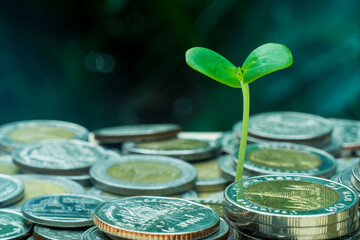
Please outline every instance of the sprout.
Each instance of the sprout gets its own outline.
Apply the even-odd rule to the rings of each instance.
[[[261,77],[272,72],[288,67],[292,64],[293,60],[290,50],[285,45],[273,43],[269,43],[261,46],[252,51],[246,59],[241,67],[236,67],[228,60],[219,54],[209,49],[200,47],[196,47],[189,49],[186,53],[186,61],[190,67],[219,82],[234,88],[242,88],[243,96],[243,111],[242,130],[235,181],[238,181],[242,179],[247,140],[249,117],[249,108],[250,104],[249,99],[249,91],[248,84]]]

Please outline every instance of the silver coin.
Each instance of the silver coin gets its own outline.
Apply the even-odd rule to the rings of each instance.
[[[92,213],[95,208],[103,202],[101,199],[86,195],[64,194],[56,194],[52,195],[48,195],[34,198],[28,200],[22,205],[21,210],[25,218],[35,223],[46,226],[55,227],[73,228],[91,226],[93,225],[92,217]]]
[[[179,138],[168,139],[148,142],[126,142],[123,146],[123,150],[125,153],[134,154],[157,155],[168,156],[172,157],[179,158],[186,161],[194,161],[206,159],[211,158],[219,154],[221,147],[219,141],[211,141],[195,139]]]
[[[95,226],[94,226],[90,228],[85,232],[83,234],[81,237],[81,240],[106,240],[110,239],[101,231]]]
[[[243,180],[229,185],[225,191],[224,208],[226,216],[234,221],[238,219],[247,219],[254,222],[271,225],[290,227],[309,227],[333,224],[350,219],[357,215],[359,198],[357,194],[351,189],[341,184],[326,179],[304,176],[273,176],[269,175],[249,178]],[[257,201],[262,198],[261,202]]]
[[[214,234],[204,238],[201,239],[205,240],[226,240],[228,238],[230,229],[229,225],[226,221],[221,218],[220,219],[220,223],[219,230],[215,233]]]
[[[22,182],[18,179],[14,177],[2,174],[0,174],[0,208],[3,207],[11,205],[19,201],[24,195],[24,186]]]
[[[218,158],[219,163],[219,166],[223,177],[229,181],[227,182],[232,182],[235,180],[236,172],[236,167],[234,163],[233,156],[229,155],[223,155]],[[242,178],[244,179],[250,177],[244,174],[243,174]]]
[[[334,128],[334,135],[341,137],[343,142],[342,147],[347,150],[353,150],[360,149],[360,121],[345,119],[339,119],[331,118],[329,119]]]
[[[219,228],[220,221],[219,217],[215,211],[205,206],[182,199],[158,197],[143,197],[130,197],[114,201],[106,202],[95,209],[94,214],[94,221],[96,226],[101,230],[113,236],[134,239],[139,239],[140,236],[144,237],[148,236],[155,237],[160,240],[163,239],[169,239],[170,236],[179,239],[201,239],[215,233]]]
[[[70,240],[79,240],[83,234],[86,229],[82,228],[69,229],[63,228],[57,228],[51,227],[53,228],[37,225],[36,225],[33,230],[33,235],[36,239],[51,240],[65,240],[63,239]]]
[[[15,149],[12,154],[15,163],[19,168],[29,172],[38,173],[68,175],[79,175],[88,173],[90,166],[97,162],[106,160],[108,156],[105,150],[99,146],[84,141],[72,140],[45,140],[26,145],[26,146]]]
[[[333,156],[321,150],[315,148],[297,144],[287,143],[262,143],[260,144],[252,144],[247,146],[244,167],[244,174],[249,176],[266,175],[290,175],[288,174],[315,176],[329,178],[335,174],[337,166],[337,164]],[[234,158],[235,164],[237,164],[238,158],[237,160],[238,152]]]
[[[338,168],[337,166],[337,173],[342,172],[349,167],[351,167],[358,163],[360,160],[360,158],[337,158],[336,160]]]
[[[359,163],[356,164],[352,167],[351,182],[355,189],[360,192],[360,175],[359,168],[360,160]]]
[[[195,168],[197,171],[197,179],[195,184],[195,188],[197,192],[207,192],[224,190],[228,184],[229,182],[226,178],[222,177],[222,175],[219,164],[219,156],[218,158],[196,162],[192,162],[192,164]]]
[[[351,166],[343,170],[340,174],[338,178],[338,182],[345,185],[346,186],[352,189],[360,195],[360,193],[353,185],[351,181],[352,172],[353,170],[353,166]]]
[[[5,240],[19,239],[23,239],[27,237],[26,236],[30,235],[31,229],[32,231],[33,224],[27,220],[20,214],[16,212],[12,211],[4,210],[0,210],[0,239]]]
[[[222,147],[222,151],[227,154],[231,154],[230,155],[237,153],[235,152],[239,150],[239,145],[240,143],[238,139],[236,139],[233,132],[224,132],[219,141],[221,142]]]
[[[158,139],[170,137],[175,136],[181,131],[181,127],[176,124],[142,124],[138,125],[116,126],[114,127],[104,128],[93,131],[94,138],[101,144],[110,143],[120,143],[124,141],[132,141],[145,140]]]
[[[216,198],[199,198],[187,199],[189,200],[196,203],[204,205],[211,208],[212,209],[221,217],[223,217],[224,216],[223,211],[223,198],[218,197]]]
[[[103,190],[122,195],[169,195],[183,192],[193,188],[195,184],[197,173],[194,167],[190,164],[184,161],[174,158],[163,156],[131,155],[123,156],[117,160],[109,160],[102,163],[98,163],[92,166],[90,170],[90,175],[95,186]]]
[[[125,195],[123,195],[115,194],[104,191],[96,187],[92,187],[88,189],[87,194],[87,195],[94,196],[104,199],[104,198],[110,200],[114,200],[118,198],[129,197]],[[198,197],[197,192],[191,189],[190,190],[180,193],[179,196],[180,198],[189,199],[197,198]],[[175,197],[177,196],[173,196],[171,197]]]
[[[15,148],[23,146],[29,143],[41,140],[52,139],[70,139],[87,140],[88,138],[89,131],[83,127],[79,125],[73,123],[61,121],[51,120],[30,120],[28,121],[22,121],[14,122],[6,124],[0,126],[0,136],[4,136],[0,138],[0,148],[7,152],[11,152]]]

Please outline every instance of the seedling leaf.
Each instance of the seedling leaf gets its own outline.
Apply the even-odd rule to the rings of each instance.
[[[243,82],[245,83],[249,83],[265,75],[270,73],[287,67],[291,65],[293,61],[291,53],[289,49],[285,45],[273,43],[269,43],[261,46],[252,51],[246,59],[242,65],[242,69],[244,73],[244,77]]]
[[[230,62],[225,58],[219,54],[209,49],[201,47],[195,47],[190,49],[186,53],[186,61],[190,67],[219,82],[232,87],[239,88],[241,87],[240,83],[238,79],[237,74],[238,69]]]

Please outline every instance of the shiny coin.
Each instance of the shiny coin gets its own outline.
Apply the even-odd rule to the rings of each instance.
[[[303,176],[273,176],[269,175],[249,178],[229,185],[225,191],[224,210],[227,217],[233,221],[240,219],[247,219],[253,222],[264,224],[288,227],[309,227],[333,224],[353,218],[357,214],[359,197],[353,190],[341,184],[328,180],[320,178]]]
[[[180,193],[193,188],[195,184],[197,173],[194,167],[190,164],[184,161],[170,157],[162,156],[132,155],[126,155],[117,160],[110,160],[93,165],[90,171],[90,175],[95,186],[103,190],[122,195],[167,195]]]
[[[207,237],[201,239],[206,240],[224,240],[228,239],[229,234],[230,230],[229,224],[224,220],[221,217],[220,220],[220,225],[219,230],[215,233]]]
[[[33,224],[27,220],[20,214],[16,212],[5,210],[0,210],[0,239],[6,240],[15,239],[22,239],[26,238],[26,236],[30,235],[31,229],[32,231]]]
[[[33,236],[37,239],[48,240],[65,240],[63,239],[70,240],[79,240],[83,234],[87,229],[81,228],[69,229],[49,227],[39,226],[41,225],[36,225],[34,228],[33,232]]]
[[[188,161],[192,161],[205,159],[213,157],[217,155],[220,151],[221,147],[219,141],[211,141],[195,139],[173,138],[169,139],[147,142],[138,142],[140,143],[130,142],[124,143],[123,147],[123,151],[127,153],[137,154],[158,155],[169,156],[179,158]]]
[[[302,145],[286,143],[264,143],[260,144],[252,144],[247,146],[244,167],[244,174],[250,176],[273,174],[290,174],[303,175],[316,176],[328,178],[335,174],[337,165],[333,156],[321,150],[314,148]],[[237,154],[234,160],[237,165]]]
[[[137,125],[119,126],[107,128],[100,129],[93,131],[94,137],[100,144],[115,143],[120,143],[126,141],[136,141],[151,140],[165,138],[173,137],[177,135],[181,130],[181,126],[174,124],[145,124],[143,125]]]
[[[188,199],[191,201],[200,204],[204,205],[211,208],[212,209],[221,217],[223,216],[223,202],[222,200],[212,199],[201,198],[195,199],[196,198],[192,199]]]
[[[87,140],[88,136],[88,130],[83,127],[76,124],[67,122],[50,120],[31,120],[29,121],[22,121],[10,123],[0,126],[0,136],[4,136],[0,138],[0,146],[4,151],[11,152],[15,148],[23,146],[30,143],[42,140],[53,139],[72,139]]]
[[[336,160],[338,168],[337,166],[337,173],[341,172],[349,167],[351,167],[358,163],[360,160],[360,158],[337,158]]]
[[[84,235],[81,236],[81,240],[107,240],[111,239],[109,238],[101,231],[95,226],[93,227],[92,227],[82,234]]]
[[[351,182],[353,186],[354,186],[356,190],[360,192],[360,175],[359,168],[359,164],[360,163],[356,164],[352,167]]]
[[[344,119],[337,119],[331,118],[333,119],[329,119],[332,124],[334,128],[334,135],[336,135],[342,138],[343,145],[342,143],[342,145],[343,149],[348,150],[353,150],[360,149],[360,121]]]
[[[19,201],[24,195],[24,186],[22,182],[18,179],[14,177],[6,175],[0,174],[0,208],[3,207],[13,204]]]
[[[223,155],[218,158],[219,163],[219,166],[221,171],[221,175],[230,182],[232,182],[235,180],[236,172],[236,167],[234,161],[234,157],[229,155]],[[247,175],[243,175],[242,178],[248,178],[248,176]]]
[[[212,159],[208,160],[196,162],[191,163],[195,168],[197,171],[197,180],[195,186],[196,191],[200,192],[209,191],[217,191],[224,190],[228,184],[228,180],[221,176],[221,171],[219,165],[218,159]]]
[[[49,195],[33,198],[28,200],[22,205],[21,210],[25,218],[35,223],[46,226],[55,227],[71,228],[91,226],[93,225],[92,217],[92,213],[95,208],[103,202],[103,200],[93,197],[84,195],[66,194],[58,194],[56,195]]]
[[[353,166],[347,168],[341,172],[338,178],[338,182],[345,185],[346,186],[352,189],[359,194],[360,194],[360,193],[353,185],[351,181]]]
[[[219,228],[220,223],[219,216],[213,210],[202,205],[191,202],[186,200],[173,198],[155,197],[130,197],[114,201],[106,202],[94,210],[94,220],[95,224],[100,230],[105,232],[110,235],[122,238],[131,239],[156,239],[160,240],[165,239],[201,239],[215,233]]]
[[[94,196],[98,197],[105,200],[113,200],[117,198],[120,198],[127,197],[129,196],[116,194],[104,191],[96,187],[92,187],[87,191],[87,195]],[[196,198],[198,197],[197,192],[191,189],[191,190],[186,191],[176,195],[172,195],[168,197],[191,199]]]
[[[84,141],[72,140],[47,140],[29,144],[23,147],[15,149],[12,154],[15,164],[21,169],[28,172],[37,173],[68,175],[79,175],[88,173],[90,166],[99,161],[105,161],[108,156],[105,150],[99,146]]]
[[[63,177],[47,176],[41,175],[23,174],[14,176],[19,179],[23,182],[24,186],[24,197],[21,201],[16,204],[17,206],[21,206],[22,203],[29,199],[36,197],[50,194],[69,193],[80,194],[84,194],[85,192],[84,188],[79,184]]]
[[[239,149],[239,143],[240,145],[239,139],[236,139],[233,132],[225,132],[221,137],[219,141],[221,142],[223,152],[231,155],[235,154]]]

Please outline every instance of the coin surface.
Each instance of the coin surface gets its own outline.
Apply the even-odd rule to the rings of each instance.
[[[23,203],[21,210],[25,218],[35,223],[46,226],[55,227],[64,227],[71,228],[91,226],[93,225],[92,217],[92,213],[95,208],[103,202],[101,199],[86,195],[66,194],[56,194],[52,195],[46,195],[30,199]]]
[[[2,174],[0,174],[0,208],[3,207],[13,204],[19,201],[24,195],[24,186],[22,182],[18,179],[14,177]]]
[[[347,119],[341,119],[331,118],[329,119],[334,128],[334,135],[338,136],[342,138],[342,145],[343,149],[349,150],[353,150],[360,149],[360,121],[353,120]]]
[[[244,218],[259,223],[271,225],[291,227],[309,227],[333,224],[352,218],[357,215],[359,197],[353,190],[341,184],[326,179],[304,176],[273,176],[269,175],[249,178],[243,180],[229,185],[225,191],[224,210],[227,217],[234,220]]]
[[[327,178],[329,178],[335,174],[337,165],[334,157],[324,151],[314,148],[302,145],[287,143],[264,143],[260,144],[252,144],[247,146],[244,167],[244,171],[245,175],[254,176],[268,174],[289,174],[304,175],[317,176]],[[234,160],[237,165],[237,154]]]
[[[84,141],[74,140],[47,140],[28,144],[28,145],[15,149],[12,154],[15,163],[19,168],[29,172],[36,173],[67,175],[79,175],[88,173],[91,165],[99,161],[105,161],[108,157],[107,152],[101,147]]]
[[[128,142],[124,143],[123,147],[123,151],[127,153],[135,154],[158,155],[169,156],[179,158],[188,161],[193,161],[205,159],[210,158],[216,156],[220,152],[221,146],[218,141],[211,141],[196,139],[177,138],[168,139],[148,142]]]
[[[78,228],[72,229],[48,227],[43,226],[39,225],[36,225],[33,230],[33,235],[36,239],[53,240],[65,240],[63,239],[70,240],[79,240],[83,234],[87,229],[88,228]]]
[[[0,126],[0,136],[4,136],[0,138],[0,146],[4,151],[11,152],[15,148],[26,145],[26,144],[42,140],[53,139],[72,139],[87,140],[89,131],[87,129],[79,125],[72,123],[62,121],[50,120],[31,120],[27,121],[21,121],[9,123],[4,125]]]
[[[219,165],[218,159],[209,159],[211,160],[207,160],[196,162],[192,162],[192,164],[195,168],[197,172],[197,179],[195,185],[195,187],[196,191],[200,192],[209,191],[217,191],[224,190],[228,184],[229,181],[223,177],[222,178],[221,171]]]
[[[220,223],[219,230],[215,233],[207,237],[201,239],[206,240],[226,240],[228,238],[230,230],[230,226],[229,225],[224,219],[220,218]]]
[[[81,240],[111,240],[106,235],[95,226],[94,226],[90,228],[85,232],[83,234],[81,237]]]
[[[176,124],[141,124],[139,125],[116,126],[114,127],[104,128],[93,131],[94,137],[98,142],[102,144],[109,143],[120,143],[124,141],[131,141],[148,140],[166,138],[173,137],[177,135],[181,131],[181,127]]]
[[[131,239],[156,239],[160,240],[165,239],[201,239],[215,233],[219,228],[220,222],[219,217],[215,211],[205,206],[182,199],[159,197],[148,197],[143,196],[139,197],[130,197],[104,203],[95,209],[94,214],[94,223],[100,230],[117,237]]]
[[[224,132],[219,141],[221,142],[222,147],[222,151],[227,154],[234,154],[238,149],[239,151],[239,143],[240,145],[239,139],[236,139],[233,132]]]
[[[193,188],[195,184],[197,173],[194,167],[190,164],[184,161],[170,157],[162,156],[132,155],[126,155],[128,156],[123,156],[117,160],[111,160],[93,165],[90,170],[90,175],[95,186],[106,191],[122,195],[142,195],[146,194],[165,195],[175,194],[183,192]]]
[[[353,166],[347,168],[341,172],[338,178],[338,182],[345,185],[346,186],[352,189],[359,194],[360,194],[360,192],[356,189],[352,183],[351,179],[352,177]]]
[[[27,220],[20,214],[16,212],[12,211],[4,210],[0,210],[0,239],[8,240],[9,239],[23,239],[27,236],[30,235],[31,229],[32,231],[33,224]]]
[[[236,172],[236,168],[234,163],[233,156],[229,155],[223,155],[218,158],[219,163],[219,166],[221,171],[221,175],[230,182],[233,182],[235,179]]]
[[[24,174],[19,175],[13,176],[21,180],[24,185],[24,196],[22,200],[15,205],[21,206],[25,201],[35,197],[51,194],[69,193],[80,194],[85,194],[84,188],[79,184],[75,182],[62,177],[48,176],[42,175]]]
[[[359,164],[360,163],[356,164],[352,167],[351,182],[354,188],[359,192],[360,192],[360,175],[359,168]]]

